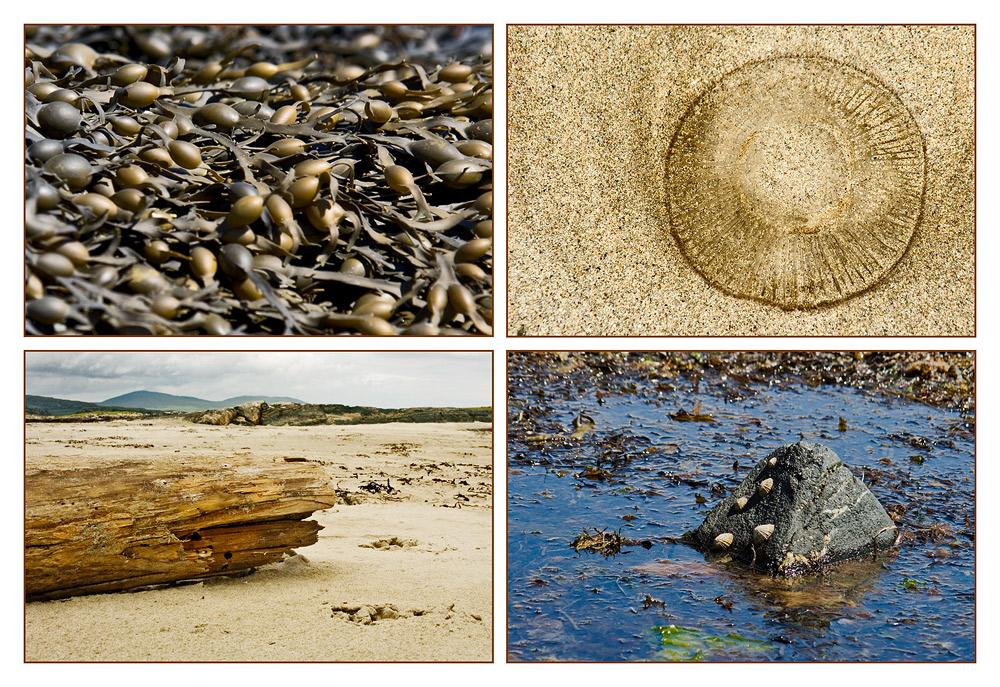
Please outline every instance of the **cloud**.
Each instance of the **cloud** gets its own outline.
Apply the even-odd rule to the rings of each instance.
[[[240,395],[291,396],[307,402],[340,403],[389,407],[434,406],[491,406],[492,386],[491,354],[487,353],[392,352],[75,352],[27,352],[26,387],[29,394],[98,402],[131,391],[146,390],[218,400]]]

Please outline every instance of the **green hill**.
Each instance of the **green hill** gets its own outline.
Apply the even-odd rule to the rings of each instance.
[[[128,410],[150,412],[172,411],[193,412],[230,407],[257,400],[261,400],[271,403],[287,402],[292,403],[302,403],[296,399],[288,397],[254,396],[240,396],[218,401],[210,401],[200,398],[145,391],[137,391],[111,398],[101,402],[89,402],[34,395],[25,395],[25,413],[31,415],[63,416],[84,413],[102,413]]]
[[[33,395],[25,395],[25,414],[32,415],[64,416],[85,413],[104,413],[111,411],[136,410],[131,408],[102,405],[87,402]]]
[[[129,393],[108,399],[98,404],[101,408],[111,406],[166,411],[196,412],[206,410],[224,408],[252,401],[261,400],[268,402],[301,402],[296,400],[283,397],[255,396],[241,396],[219,401],[211,401],[195,397],[168,394],[143,390]]]
[[[171,411],[191,412],[222,407],[217,403],[194,397],[186,396],[178,396],[164,393],[147,391],[143,390],[120,395],[106,400],[96,405],[103,407],[114,406],[132,408],[140,408],[161,411],[173,410]]]

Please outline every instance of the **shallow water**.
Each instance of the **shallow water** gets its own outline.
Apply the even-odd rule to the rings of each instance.
[[[509,385],[508,502],[508,656],[510,660],[617,661],[625,660],[966,661],[975,660],[974,434],[958,414],[877,392],[835,386],[770,388],[729,402],[682,383],[656,389],[638,382],[598,401],[593,391],[550,377],[538,385],[528,375]],[[905,539],[899,548],[881,556],[832,566],[827,572],[789,580],[773,579],[736,564],[711,563],[689,546],[665,540],[695,529],[717,501],[741,482],[752,465],[778,446],[804,439],[829,445],[897,518]],[[585,530],[620,530],[623,537],[650,544],[627,546],[615,557],[574,550],[569,543]],[[711,421],[678,421],[668,416],[682,409],[711,417]]]

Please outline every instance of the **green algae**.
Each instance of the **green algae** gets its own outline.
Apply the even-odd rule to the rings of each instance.
[[[670,661],[699,661],[707,658],[744,657],[750,654],[762,653],[771,650],[772,645],[767,642],[745,637],[733,632],[720,637],[707,634],[697,629],[673,625],[667,626],[655,626],[651,629],[656,633],[662,647],[657,655],[660,659]]]

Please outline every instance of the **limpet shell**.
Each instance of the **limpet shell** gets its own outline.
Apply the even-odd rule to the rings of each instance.
[[[735,499],[733,507],[737,512],[742,512],[746,506],[748,501],[747,497],[739,497]]]
[[[723,550],[727,549],[732,545],[734,538],[734,534],[726,532],[719,535],[713,540],[713,548],[716,550]]]
[[[773,487],[773,478],[767,478],[760,483],[758,489],[758,493],[760,497],[764,497],[770,492]]]
[[[803,309],[843,300],[878,284],[897,265],[909,247],[921,217],[926,180],[924,139],[919,128],[901,99],[872,76],[856,68],[827,58],[794,56],[753,61],[725,75],[691,105],[676,131],[668,152],[665,183],[670,229],[686,259],[707,281],[731,295],[790,309]]]
[[[772,468],[776,466],[777,462],[777,457],[775,456],[771,457],[768,461],[768,466]]]
[[[756,546],[768,540],[773,535],[774,529],[774,524],[763,524],[754,528],[753,533],[753,541]]]

